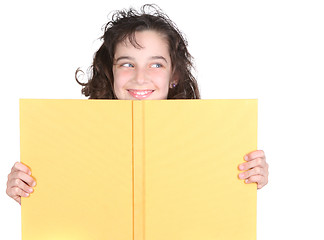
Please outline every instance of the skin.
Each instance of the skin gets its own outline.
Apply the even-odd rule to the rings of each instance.
[[[258,150],[245,154],[244,159],[246,162],[239,165],[238,169],[245,172],[242,172],[237,176],[241,179],[245,181],[245,183],[255,183],[257,184],[257,188],[260,189],[265,186],[268,182],[268,174],[269,176],[268,167],[268,163],[267,165],[265,154],[263,150]]]
[[[121,100],[134,100],[138,99],[135,95],[130,94],[130,90],[138,91],[143,90],[154,90],[146,99],[155,100],[166,99],[171,85],[177,83],[177,79],[172,76],[172,65],[168,50],[168,45],[164,37],[158,33],[153,31],[136,32],[136,40],[143,48],[136,48],[126,41],[116,45],[115,62],[113,67],[114,81],[114,88],[117,98]],[[266,161],[265,153],[261,150],[257,150],[247,154],[243,157],[245,161],[237,167],[242,172],[237,176],[248,184],[256,183],[259,190],[268,183],[268,165]],[[27,166],[17,161],[12,168],[8,176],[7,187],[6,193],[21,205],[21,197],[29,197],[37,183],[32,176],[31,170]]]
[[[29,197],[32,192],[35,190],[32,188],[36,186],[36,182],[32,176],[31,175],[31,171],[27,166],[22,163],[18,162],[16,162],[12,168],[10,174],[8,175],[7,188],[6,193],[12,198],[20,204],[21,204],[21,197]]]
[[[128,41],[117,44],[115,54],[115,59],[113,68],[114,82],[114,87],[115,93],[118,99],[129,100],[134,100],[138,99],[130,94],[130,91],[153,90],[154,92],[144,99],[152,100],[167,99],[168,92],[170,86],[170,82],[176,82],[176,79],[172,79],[172,69],[171,60],[166,40],[158,33],[154,31],[142,31],[135,34],[136,41],[143,47],[139,49],[136,48]]]

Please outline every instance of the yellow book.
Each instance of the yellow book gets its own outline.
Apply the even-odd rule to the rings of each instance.
[[[257,100],[160,100],[156,101],[102,100],[49,100],[21,99],[20,103],[21,145],[21,161],[30,167],[37,182],[34,193],[28,198],[22,200],[22,240],[60,239],[97,240],[159,240],[236,239],[249,240],[256,239],[256,184],[246,184],[236,176],[240,173],[236,167],[243,162],[243,155],[257,149]]]

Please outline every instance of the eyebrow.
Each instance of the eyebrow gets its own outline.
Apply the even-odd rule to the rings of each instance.
[[[129,60],[136,60],[132,57],[128,56],[121,56],[117,58],[116,61],[117,62],[124,59]],[[151,56],[150,59],[157,60],[155,59],[160,59],[166,62],[167,64],[168,62],[165,57],[161,56]]]
[[[124,59],[129,60],[133,60],[135,59],[129,56],[120,56],[122,57],[118,57],[115,61],[117,62]]]
[[[155,59],[153,60],[158,59],[164,60],[167,64],[168,62],[165,57],[161,56],[152,56],[151,59]]]

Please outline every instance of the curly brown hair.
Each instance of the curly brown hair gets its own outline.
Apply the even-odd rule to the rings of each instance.
[[[81,83],[78,78],[78,74],[83,71],[78,68],[75,73],[75,78],[78,83],[83,86],[82,93],[91,99],[117,99],[114,90],[114,82],[113,69],[115,50],[117,44],[128,39],[133,46],[137,48],[141,47],[136,41],[135,36],[135,32],[147,30],[154,30],[166,36],[168,43],[173,75],[177,77],[177,83],[175,87],[169,89],[167,99],[200,99],[200,95],[196,79],[191,72],[193,67],[192,58],[187,49],[187,42],[175,24],[171,21],[169,17],[160,10],[156,5],[147,4],[142,6],[139,12],[132,8],[115,11],[110,20],[105,26],[103,35],[100,39],[104,42],[96,53],[95,53],[92,66],[89,69],[89,78],[87,83]]]

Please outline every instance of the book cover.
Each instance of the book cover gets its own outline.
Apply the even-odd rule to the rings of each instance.
[[[236,176],[240,173],[236,167],[243,162],[243,155],[257,149],[257,100],[170,100],[146,101],[110,100],[64,100],[22,99],[20,103],[21,131],[21,161],[30,167],[37,182],[34,193],[28,198],[22,200],[22,232],[23,240],[36,239],[121,239],[151,240],[168,239],[174,240],[189,239],[256,239],[256,184],[246,184]]]

